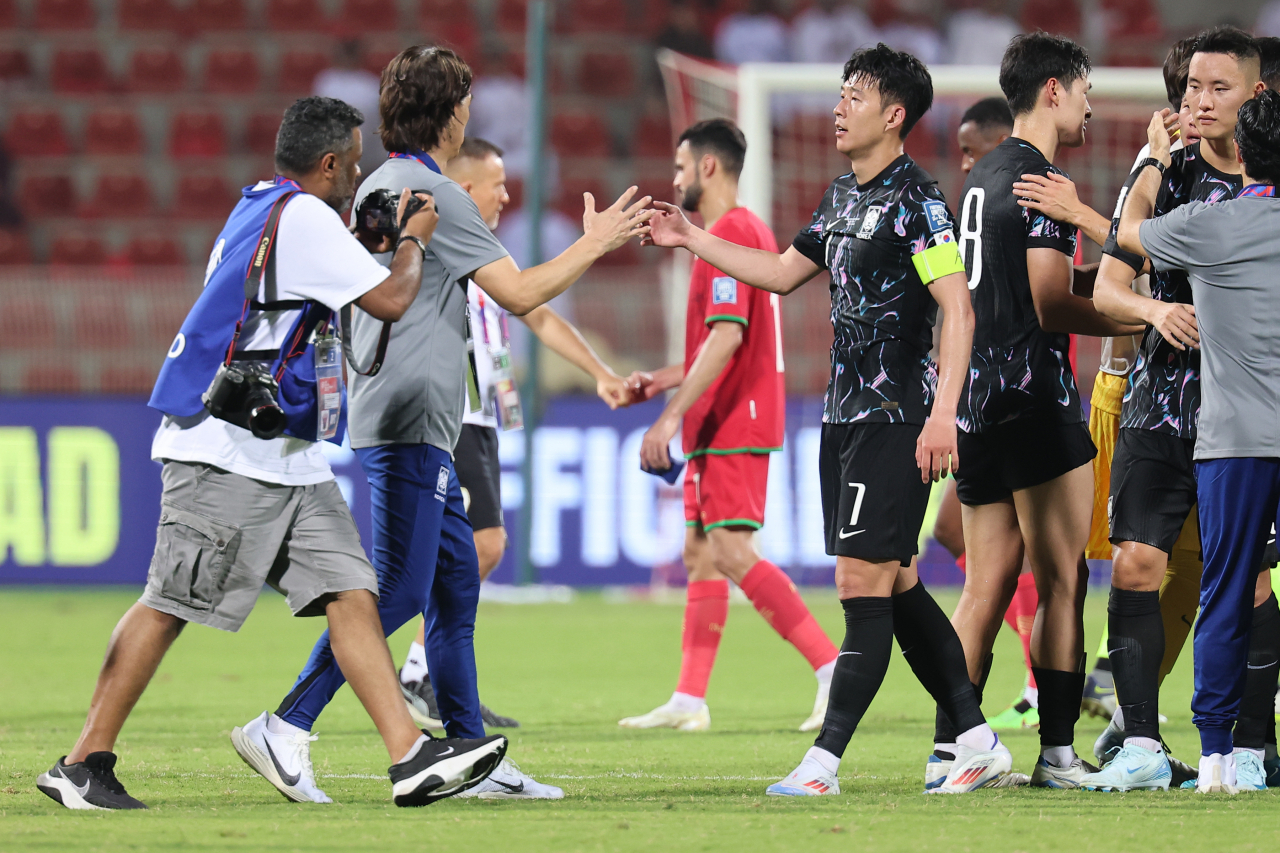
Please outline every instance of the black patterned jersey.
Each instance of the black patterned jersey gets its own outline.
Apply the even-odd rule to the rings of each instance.
[[[1076,228],[1019,205],[1011,187],[1024,174],[1066,174],[1052,165],[1035,146],[1016,138],[1009,138],[977,162],[964,184],[959,240],[967,271],[976,324],[969,373],[958,405],[957,426],[966,433],[980,433],[997,424],[1022,418],[1034,418],[1053,423],[1078,423],[1084,420],[1079,394],[1068,357],[1069,335],[1046,332],[1041,328],[1032,295],[1027,266],[1027,249],[1048,247],[1073,258],[1076,248]]]
[[[1200,403],[1200,349],[1177,350],[1154,327],[1147,327],[1123,400],[1120,427],[1159,431],[1194,440]],[[1200,142],[1171,153],[1171,163],[1164,173],[1152,216],[1161,216],[1188,202],[1199,201],[1211,203],[1235,197],[1243,186],[1241,176],[1219,172],[1206,162],[1200,152]],[[1166,302],[1192,303],[1192,292],[1185,270],[1167,270],[1152,273],[1149,278],[1153,298]],[[1121,250],[1116,243],[1119,212],[1129,188],[1137,177],[1135,172],[1121,191],[1104,252],[1125,262],[1138,273],[1142,270],[1144,257]]]
[[[830,271],[831,319],[834,331],[830,378],[824,405],[823,422],[843,424],[869,422],[923,424],[931,408],[936,385],[936,367],[930,356],[937,305],[926,285],[947,274],[962,271],[955,242],[953,217],[935,179],[904,154],[868,182],[859,184],[852,173],[831,182],[809,225],[794,238],[793,246],[820,267]]]

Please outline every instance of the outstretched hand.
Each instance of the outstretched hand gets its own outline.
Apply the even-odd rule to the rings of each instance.
[[[1167,166],[1170,162],[1170,150],[1173,136],[1178,128],[1177,114],[1166,108],[1154,113],[1150,122],[1147,133],[1151,156]],[[1174,134],[1170,135],[1172,127]]]
[[[639,189],[633,185],[621,195],[614,204],[600,211],[596,212],[594,196],[588,191],[583,194],[584,202],[583,229],[585,235],[599,241],[604,254],[620,247],[633,237],[647,234],[646,222],[652,214],[648,207],[653,198],[646,196],[627,206]]]
[[[648,222],[648,232],[642,237],[641,245],[651,245],[660,247],[677,248],[686,246],[693,227],[681,208],[667,202],[655,201]]]
[[[1076,224],[1081,206],[1074,183],[1066,176],[1055,173],[1049,173],[1043,176],[1035,174],[1023,174],[1021,180],[1013,184],[1013,194],[1019,198],[1017,202],[1020,206],[1037,211],[1056,221]]]

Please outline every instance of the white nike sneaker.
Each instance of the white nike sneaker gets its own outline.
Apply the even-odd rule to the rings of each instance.
[[[931,794],[957,794],[966,793],[985,787],[995,787],[1012,769],[1012,757],[1007,747],[998,741],[991,750],[976,750],[958,744],[955,758],[943,782],[936,787],[925,791]]]
[[[638,729],[670,728],[682,731],[707,731],[710,727],[710,716],[708,707],[705,703],[696,711],[690,712],[679,710],[666,703],[643,715],[625,718],[619,721],[619,727]]]
[[[501,799],[543,799],[556,800],[564,798],[564,791],[559,787],[539,782],[521,770],[516,763],[509,758],[505,758],[486,779],[477,786],[456,795],[460,798]]]
[[[310,743],[317,740],[317,736],[283,721],[267,711],[242,727],[233,728],[231,738],[234,748],[244,762],[266,779],[287,798],[295,802],[332,803],[331,799],[316,786],[313,768],[309,752]],[[273,719],[290,730],[287,734],[273,734],[267,727],[268,719]]]
[[[772,796],[805,796],[838,795],[840,791],[837,775],[826,772],[817,762],[806,757],[795,770],[783,779],[767,787],[766,794]]]
[[[1206,756],[1201,756],[1198,769],[1198,776],[1195,789],[1197,793],[1225,793],[1233,795],[1237,793],[1237,776],[1234,755],[1213,754]]]
[[[1086,775],[1097,773],[1099,769],[1083,761],[1077,756],[1068,767],[1061,767],[1048,763],[1041,755],[1037,760],[1030,782],[1031,786],[1059,789],[1072,789],[1081,787],[1083,780]]]
[[[799,731],[804,732],[818,731],[823,725],[829,701],[830,681],[824,683],[820,682],[812,711],[808,718],[800,725]]]

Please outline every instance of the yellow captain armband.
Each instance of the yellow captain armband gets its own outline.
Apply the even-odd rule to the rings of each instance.
[[[935,236],[928,247],[912,256],[912,260],[923,284],[927,285],[938,279],[957,272],[964,273],[965,267],[953,234],[949,230]]]

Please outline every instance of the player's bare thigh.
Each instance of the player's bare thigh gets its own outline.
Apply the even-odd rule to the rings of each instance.
[[[909,566],[902,566],[898,560],[882,562],[872,562],[844,556],[837,556],[835,577],[838,596],[840,600],[862,597],[887,597],[910,590],[918,581],[916,560],[913,556]]]
[[[739,585],[746,574],[761,558],[754,544],[754,529],[746,526],[717,527],[705,532],[699,525],[689,525],[686,530],[683,558],[689,581],[728,579]]]
[[[1036,574],[1038,591],[1042,597],[1053,593],[1053,585],[1067,584],[1074,593],[1076,570],[1088,539],[1093,507],[1093,473],[1091,464],[1086,463],[1047,482],[1015,492],[1013,499],[1021,532],[1033,570]]]
[[[976,682],[980,676],[982,662],[991,649],[1005,613],[1015,592],[1023,561],[1024,546],[1016,509],[1012,497],[1004,500],[977,506],[961,506],[967,563],[964,587],[952,621],[964,647],[970,676]]]

